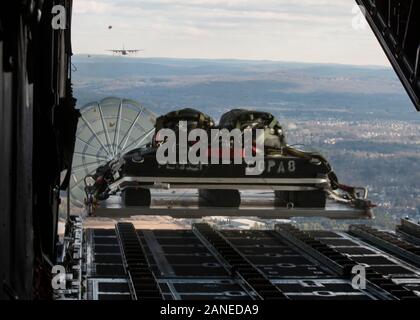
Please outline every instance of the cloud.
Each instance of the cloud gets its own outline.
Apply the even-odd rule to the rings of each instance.
[[[103,14],[109,12],[110,12],[115,9],[114,5],[112,3],[108,3],[103,1],[85,0],[76,0],[74,3],[73,9],[73,13],[76,14],[83,14],[96,15]]]

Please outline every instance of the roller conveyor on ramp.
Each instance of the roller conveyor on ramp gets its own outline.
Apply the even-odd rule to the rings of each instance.
[[[368,226],[362,225],[352,225],[349,232],[369,242],[374,244],[379,247],[403,259],[420,267],[420,246],[411,243],[401,238],[396,234],[379,230]]]
[[[154,299],[161,299],[162,297],[160,290],[153,273],[150,269],[150,266],[141,241],[138,236],[134,227],[131,223],[118,223],[115,228],[121,249],[124,268],[127,275],[130,289],[133,300]]]
[[[226,261],[226,266],[234,276],[238,275],[250,287],[252,291],[256,293],[257,297],[262,300],[283,299],[287,298],[281,290],[270,282],[268,278],[242,255],[239,251],[226,240],[221,234],[206,223],[193,224],[193,229],[196,235],[210,246],[211,246],[217,256]]]
[[[130,223],[118,223],[114,229],[86,229],[85,234],[84,252],[86,252],[86,290],[85,299],[104,300],[129,299],[198,300],[206,299],[219,300],[259,300],[263,299],[300,300],[403,300],[420,298],[420,269],[344,231],[303,231],[289,224],[277,224],[274,230],[233,230],[217,229],[206,223],[195,223],[191,229],[171,230],[157,230],[137,229]],[[352,287],[351,269],[356,265],[366,266],[367,286],[365,290]]]
[[[344,277],[351,279],[352,276],[351,269],[359,264],[351,258],[331,247],[321,241],[316,239],[307,233],[289,224],[276,224],[276,229],[280,236],[296,244],[302,249],[309,253],[314,257]],[[366,275],[367,285],[370,286],[372,291],[386,299],[395,299],[399,300],[412,299],[418,299],[415,293],[408,289],[394,282],[380,273],[368,267],[366,269]]]

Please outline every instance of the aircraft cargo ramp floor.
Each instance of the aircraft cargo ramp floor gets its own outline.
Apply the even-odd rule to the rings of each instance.
[[[328,300],[415,299],[420,297],[420,247],[400,233],[380,231],[366,226],[354,225],[344,232],[320,231],[303,231],[289,224],[277,224],[273,230],[218,230],[205,223],[197,223],[187,230],[153,230],[135,229],[131,223],[117,223],[114,229],[87,229],[83,231],[82,272],[86,288],[80,298],[97,300],[142,299],[186,300],[209,299],[224,300],[253,299]],[[352,288],[352,269],[355,265],[365,266],[366,280],[366,289]]]

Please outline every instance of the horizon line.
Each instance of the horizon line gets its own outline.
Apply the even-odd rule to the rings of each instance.
[[[73,57],[78,56],[94,56],[114,58],[133,59],[155,59],[178,60],[217,61],[228,61],[257,62],[264,63],[262,62],[273,63],[281,63],[300,64],[313,65],[346,66],[372,68],[393,69],[390,64],[385,65],[381,64],[373,65],[375,64],[363,64],[328,62],[315,62],[302,61],[284,60],[262,59],[252,59],[230,58],[208,58],[186,57],[179,57],[157,56],[145,56],[141,57],[137,56],[121,56],[103,53],[73,53]]]

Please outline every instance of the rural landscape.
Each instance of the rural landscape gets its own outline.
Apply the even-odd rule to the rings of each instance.
[[[276,116],[285,129],[288,143],[310,150],[316,150],[327,156],[342,183],[368,187],[371,199],[377,204],[375,224],[381,227],[392,228],[404,216],[420,219],[420,119],[392,68],[325,64],[310,64],[269,61],[177,59],[151,58],[130,58],[95,55],[78,55],[73,58],[73,84],[79,108],[89,102],[112,96],[134,99],[156,114],[162,114],[174,109],[192,107],[211,115],[217,121],[224,112],[234,108],[243,108],[268,111]],[[304,219],[303,223],[311,228],[338,227],[345,226],[345,222],[330,221],[322,219]]]

